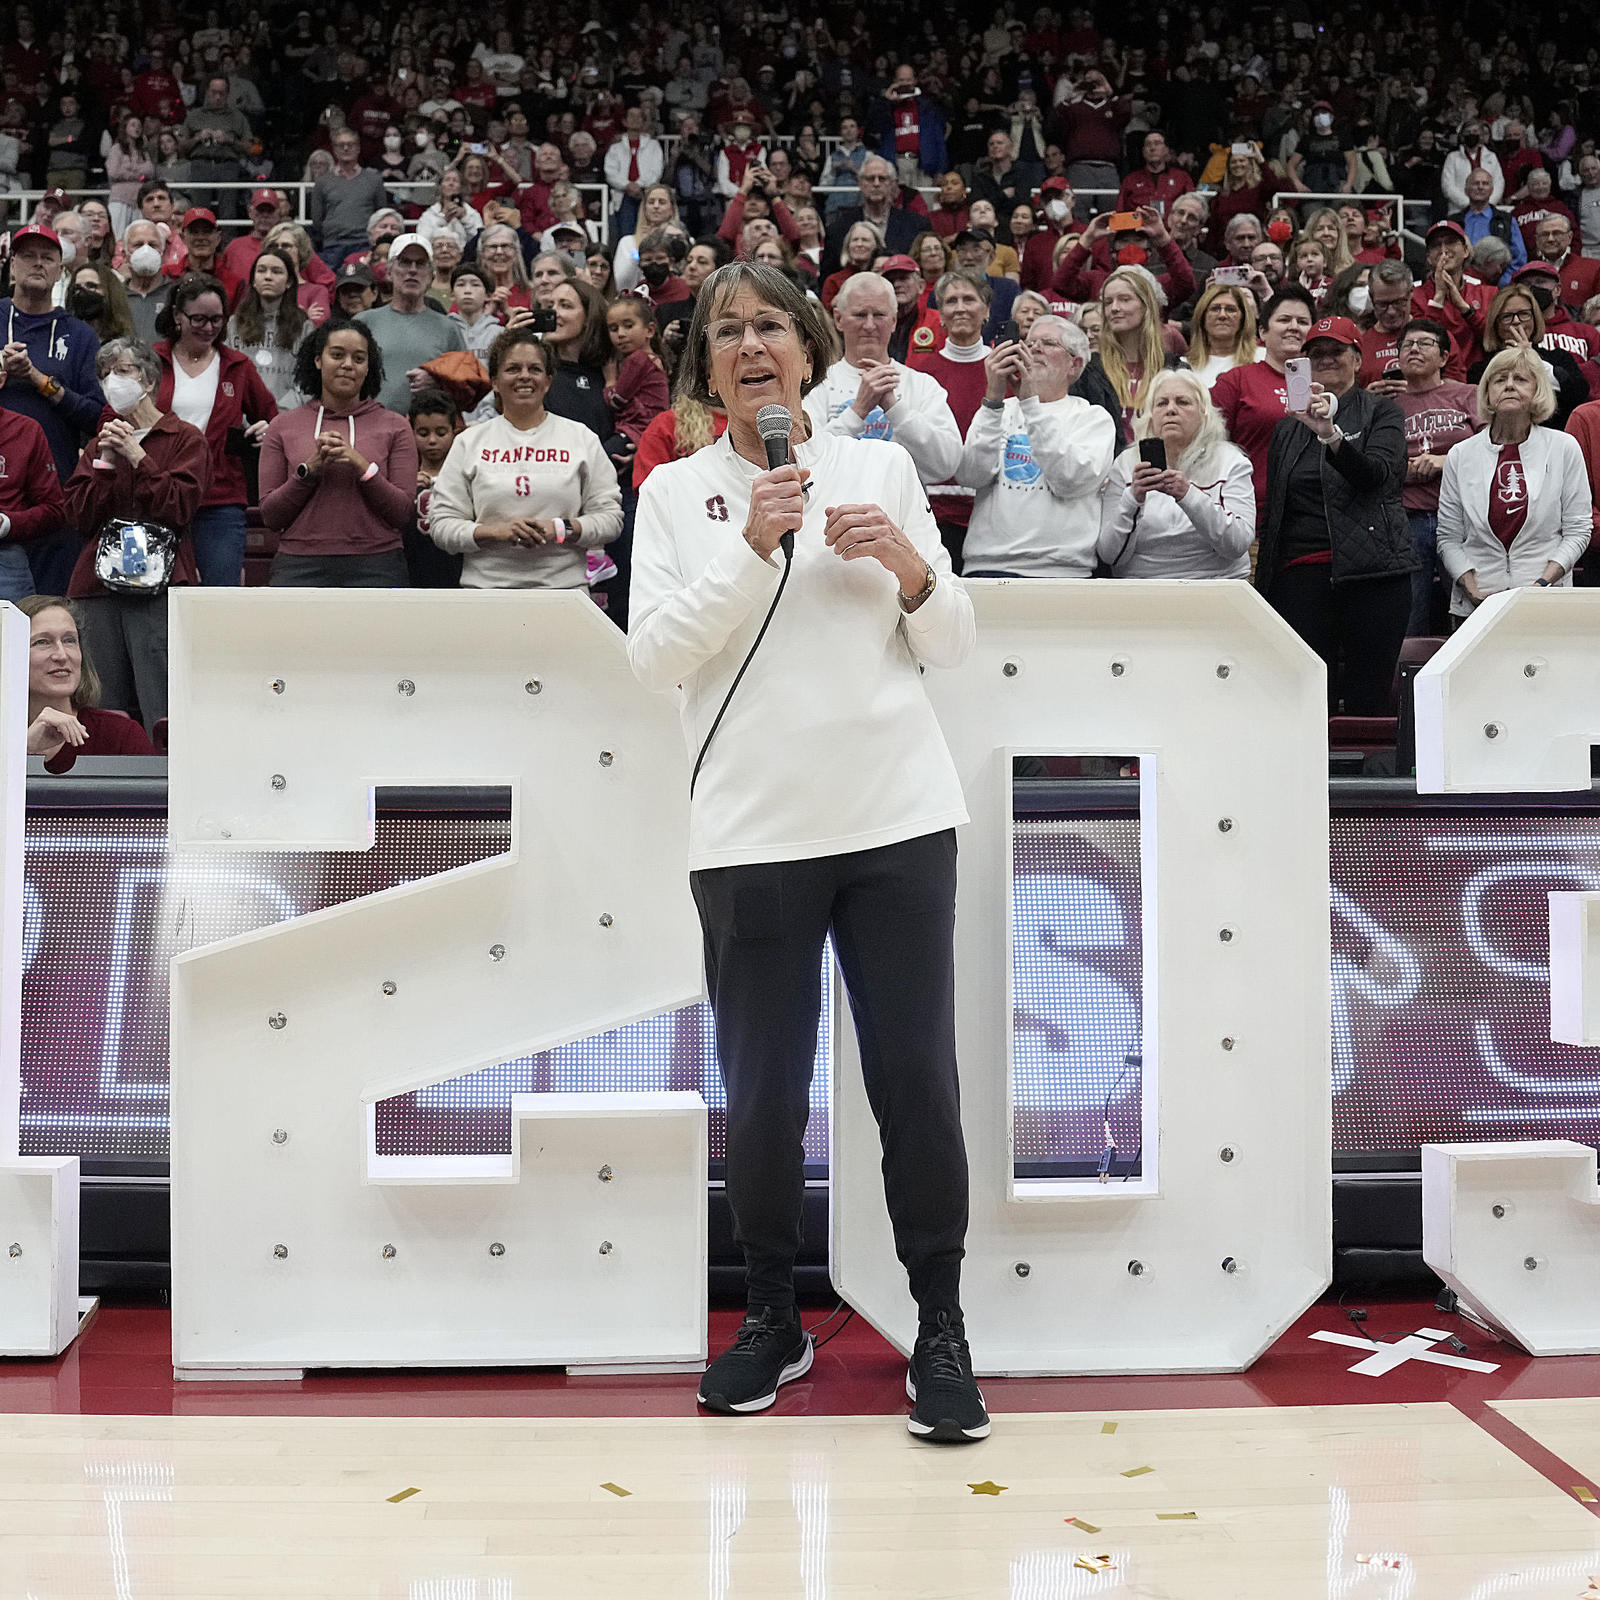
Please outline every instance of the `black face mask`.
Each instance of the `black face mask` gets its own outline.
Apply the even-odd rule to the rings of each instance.
[[[1553,289],[1543,289],[1535,288],[1530,291],[1542,314],[1548,314],[1553,306],[1555,294]]]
[[[106,305],[105,297],[101,292],[85,288],[74,288],[69,295],[69,309],[74,316],[83,321],[92,321],[102,314]]]
[[[672,273],[669,264],[655,262],[641,265],[641,274],[647,284],[654,288],[660,288]]]

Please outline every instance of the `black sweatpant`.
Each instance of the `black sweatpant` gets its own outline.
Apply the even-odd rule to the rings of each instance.
[[[1395,673],[1411,609],[1411,577],[1405,574],[1332,584],[1329,563],[1307,563],[1283,568],[1274,578],[1268,598],[1272,606],[1327,664],[1329,712],[1361,716],[1390,716]]]
[[[968,1173],[961,1123],[954,1029],[955,834],[948,830],[876,849],[814,859],[708,869],[690,879],[704,932],[705,962],[727,1104],[727,1187],[737,1240],[744,1253],[750,1306],[786,1309],[794,1302],[793,1267],[802,1237],[803,1149],[819,1018],[821,957],[830,930],[852,1008],[868,1098],[880,1129],[886,1199],[898,1255],[925,1323],[944,1310],[959,1321],[959,1278],[968,1213]]]

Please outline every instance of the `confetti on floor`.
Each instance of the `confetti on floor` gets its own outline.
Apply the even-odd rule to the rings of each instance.
[[[388,1497],[388,1503],[398,1503],[421,1493],[420,1488],[410,1487]]]
[[[1176,1513],[1156,1513],[1158,1520],[1198,1520],[1198,1514],[1194,1510]]]
[[[1120,1475],[1131,1478],[1152,1473],[1155,1469],[1147,1465],[1125,1470]]]
[[[1102,1424],[1101,1430],[1102,1434],[1115,1434],[1119,1424],[1115,1421],[1107,1421]]]
[[[614,1483],[606,1482],[599,1485],[602,1489],[618,1497],[630,1497],[632,1492]]]
[[[1588,1486],[1580,1484],[1572,1487],[1572,1493],[1580,1502],[1591,1503],[1596,1502],[1596,1495]]]
[[[974,1495],[984,1495],[997,1496],[1006,1490],[1008,1486],[1000,1485],[991,1481],[986,1481],[979,1483],[969,1483],[968,1487]]]
[[[1357,1554],[1355,1558],[1357,1564],[1366,1565],[1381,1568],[1398,1570],[1403,1566],[1402,1558],[1395,1556]]]
[[[1074,1561],[1074,1567],[1097,1573],[1114,1570],[1116,1564],[1108,1554],[1097,1555],[1081,1556]]]
[[[1081,1531],[1090,1534],[1097,1534],[1102,1531],[1100,1527],[1077,1517],[1068,1517],[1063,1520],[1068,1524],[1076,1527]]]

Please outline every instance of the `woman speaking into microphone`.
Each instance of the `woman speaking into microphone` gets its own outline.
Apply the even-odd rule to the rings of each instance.
[[[990,1424],[972,1373],[959,1299],[968,1187],[954,1040],[955,827],[967,820],[960,781],[921,683],[920,668],[960,665],[976,637],[971,603],[951,569],[912,460],[902,449],[828,433],[809,438],[801,397],[826,375],[831,342],[819,310],[773,268],[738,261],[703,283],[684,351],[680,391],[727,414],[727,434],[693,456],[656,468],[639,494],[628,649],[635,675],[653,690],[677,691],[693,768],[688,867],[704,934],[706,973],[727,1100],[726,1185],[747,1276],[748,1312],[733,1345],[705,1371],[698,1397],[711,1410],[739,1415],[767,1409],[781,1385],[810,1370],[813,1344],[796,1315],[793,1270],[802,1235],[803,1149],[819,1016],[821,957],[830,932],[852,1006],[867,1093],[883,1137],[885,1189],[897,1250],[919,1308],[919,1331],[907,1376],[913,1435],[954,1443],[986,1437]],[[770,465],[764,434],[775,437],[779,465]]]

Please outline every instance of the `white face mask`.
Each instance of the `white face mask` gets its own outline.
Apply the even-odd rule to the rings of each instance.
[[[431,146],[432,142],[432,137],[426,130],[419,130],[415,136],[415,141],[418,149],[425,150]]]
[[[78,252],[75,241],[69,236],[64,235],[60,239],[63,266],[70,266],[77,257]]]
[[[134,249],[129,256],[129,264],[135,274],[141,277],[153,277],[160,271],[162,260],[161,253],[153,246],[145,244]]]
[[[1069,207],[1065,201],[1057,199],[1049,201],[1046,206],[1046,213],[1051,220],[1058,222],[1066,218],[1069,213]]]
[[[120,416],[126,416],[136,409],[146,392],[144,386],[137,378],[114,372],[107,375],[102,381],[102,388],[107,404]]]
[[[402,139],[400,134],[396,133],[385,136],[384,143],[386,150],[393,151],[398,151],[401,147]]]
[[[1315,128],[1320,132],[1326,132],[1331,129],[1332,121],[1331,115],[1327,113],[1317,113],[1313,120]]]
[[[1359,285],[1354,287],[1348,292],[1347,301],[1351,311],[1358,313],[1366,313],[1370,307],[1370,299],[1369,290],[1366,285]]]

